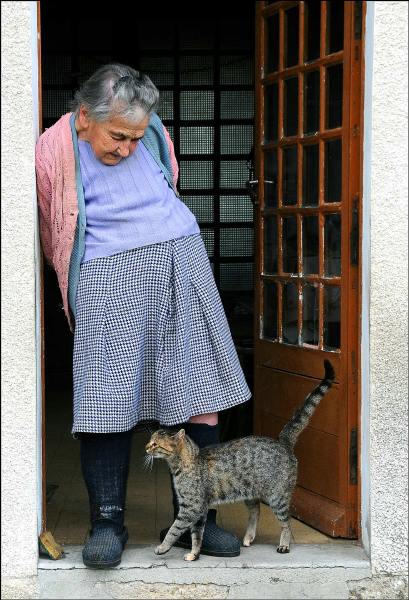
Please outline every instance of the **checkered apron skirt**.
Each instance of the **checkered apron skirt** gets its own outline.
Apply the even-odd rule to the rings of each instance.
[[[175,425],[186,421],[194,415],[220,411],[248,400],[251,395],[241,368],[201,235],[196,234],[87,261],[82,264],[76,299],[76,315],[73,364],[74,394],[74,417],[72,433],[81,432],[104,433],[126,431],[144,421],[156,421],[164,425]]]

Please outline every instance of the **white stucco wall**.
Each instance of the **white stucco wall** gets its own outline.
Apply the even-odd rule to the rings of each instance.
[[[369,528],[371,561],[374,571],[396,573],[407,571],[408,516],[407,511],[407,445],[408,441],[407,418],[407,272],[407,233],[408,177],[407,167],[408,59],[407,33],[408,19],[408,2],[377,1],[369,3],[373,18],[373,40],[369,26],[368,37],[365,125],[364,220],[366,227],[364,242],[364,260],[367,267],[364,271],[364,338],[369,334],[369,357],[363,352],[363,426],[368,428],[363,438],[363,450],[370,452],[364,459],[363,468],[368,469],[363,478],[363,493],[370,492],[369,503],[364,499],[364,528]]]
[[[1,363],[2,369],[1,406],[2,418],[1,428],[2,550],[2,575],[6,577],[26,577],[37,573],[38,493],[38,426],[37,395],[39,354],[36,339],[36,303],[35,274],[37,269],[36,206],[34,160],[34,146],[38,128],[37,91],[36,2],[7,2],[1,2],[1,43],[2,61],[1,68],[2,90],[1,117],[2,125],[1,146],[2,168],[1,205],[2,228],[1,245],[1,273],[2,277],[1,302]]]

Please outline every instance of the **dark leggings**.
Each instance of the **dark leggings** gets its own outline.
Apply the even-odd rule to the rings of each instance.
[[[89,496],[91,520],[99,518],[105,514],[123,512],[125,508],[127,486],[133,430],[119,433],[78,433],[81,445],[80,455],[82,472]]]

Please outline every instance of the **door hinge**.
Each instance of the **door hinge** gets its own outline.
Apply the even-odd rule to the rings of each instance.
[[[362,36],[362,1],[355,1],[354,4],[354,36],[355,40],[361,40]]]
[[[352,266],[357,266],[359,261],[359,226],[358,203],[358,195],[353,197],[352,206],[352,217],[350,237],[350,261]]]
[[[350,484],[355,485],[357,484],[358,472],[358,456],[357,451],[358,453],[357,446],[358,446],[357,441],[357,428],[352,428],[350,433],[349,456],[349,480]]]

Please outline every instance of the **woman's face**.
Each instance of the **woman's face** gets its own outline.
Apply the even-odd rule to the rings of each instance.
[[[145,116],[139,123],[127,121],[120,117],[115,117],[107,121],[102,122],[98,122],[88,116],[87,110],[83,107],[81,107],[75,122],[78,138],[89,142],[90,143],[97,158],[106,165],[115,165],[134,152],[138,144],[142,138],[149,123],[149,116]]]

